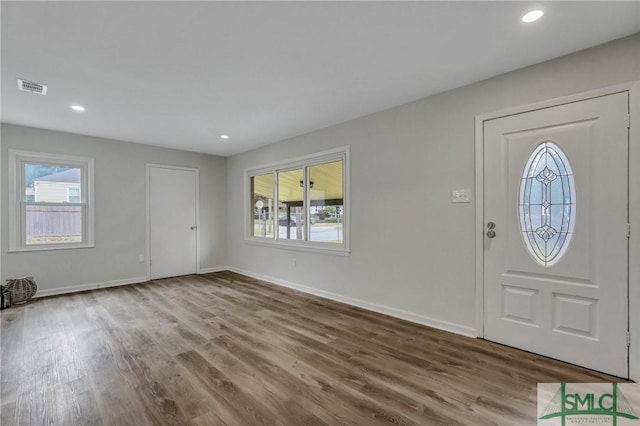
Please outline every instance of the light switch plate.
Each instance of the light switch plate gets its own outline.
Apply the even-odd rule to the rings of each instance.
[[[452,203],[470,203],[470,190],[468,189],[458,189],[452,191]]]

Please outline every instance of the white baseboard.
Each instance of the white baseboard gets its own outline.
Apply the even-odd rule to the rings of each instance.
[[[233,267],[228,267],[227,270],[278,285],[339,302],[409,321],[415,323],[451,332],[473,338],[477,337],[477,332],[475,328],[432,318],[403,310],[373,303],[314,288],[268,276],[247,271]]]
[[[470,337],[477,337],[475,328],[436,319],[399,309],[377,304],[322,290],[292,282],[232,267],[222,267],[204,268],[198,273],[202,274],[225,271],[230,271],[278,285],[339,302],[420,324]],[[49,289],[39,290],[34,297],[36,298],[117,286],[140,283],[148,281],[147,276],[79,285]]]
[[[38,290],[34,298],[50,296],[63,294],[97,289],[145,282],[148,281],[146,276],[139,277],[117,280],[71,286],[49,289]]]
[[[48,289],[38,290],[37,294],[33,297],[37,298],[63,294],[97,289],[145,282],[150,280],[145,276],[143,277],[139,277],[95,283],[75,285],[76,286],[69,286],[52,289]],[[219,272],[229,270],[225,265],[221,267],[205,268],[200,269],[199,274],[203,274],[215,272]]]
[[[221,266],[219,267],[205,268],[201,268],[198,273],[199,274],[205,274],[209,273],[220,272],[230,270],[230,268],[226,266]]]

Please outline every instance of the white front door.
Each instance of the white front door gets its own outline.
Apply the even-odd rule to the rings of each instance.
[[[149,246],[150,278],[153,279],[192,274],[197,273],[197,212],[196,208],[197,200],[197,171],[193,169],[185,169],[156,166],[149,166]]]
[[[606,96],[485,121],[484,126],[484,335],[487,339],[621,377],[628,377],[628,92]]]

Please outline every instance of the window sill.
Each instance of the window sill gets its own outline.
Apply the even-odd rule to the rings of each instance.
[[[25,252],[44,251],[61,250],[82,249],[91,248],[95,248],[95,244],[89,244],[85,245],[64,246],[56,247],[46,247],[38,246],[40,247],[18,248],[13,248],[7,251],[9,253],[20,253]]]
[[[315,245],[302,244],[298,242],[287,242],[272,240],[274,241],[266,241],[261,239],[248,237],[249,238],[245,238],[245,242],[249,244],[266,247],[289,250],[298,251],[310,252],[329,255],[340,256],[350,256],[350,250],[341,247],[339,248],[324,247]]]

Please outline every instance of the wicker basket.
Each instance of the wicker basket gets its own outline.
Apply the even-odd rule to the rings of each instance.
[[[13,304],[22,304],[28,302],[35,294],[37,290],[37,286],[35,282],[33,277],[23,277],[19,278],[8,279],[6,282],[6,287],[8,291],[11,296]]]

